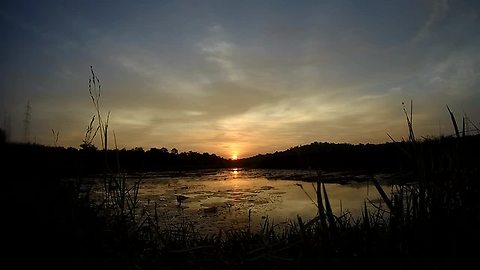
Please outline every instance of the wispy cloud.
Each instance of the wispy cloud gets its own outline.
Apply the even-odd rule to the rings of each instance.
[[[478,4],[473,2],[440,0],[422,2],[398,0],[380,4],[376,1],[348,2],[288,2],[264,1],[246,4],[203,1],[188,6],[181,1],[149,2],[144,5],[128,6],[123,3],[91,6],[74,2],[57,7],[48,2],[28,6],[6,3],[0,10],[2,45],[0,71],[0,110],[12,114],[12,124],[20,135],[26,99],[30,100],[33,109],[32,130],[39,142],[50,143],[52,127],[61,131],[60,141],[66,145],[78,146],[93,111],[88,95],[89,65],[94,66],[103,84],[102,105],[105,111],[111,110],[111,128],[115,130],[119,145],[127,147],[175,147],[183,151],[206,151],[228,156],[235,150],[242,156],[281,149],[314,141],[357,142],[382,142],[387,140],[386,131],[399,139],[405,132],[401,101],[415,100],[415,127],[419,135],[436,133],[439,122],[449,124],[443,108],[446,102],[455,110],[468,112],[472,119],[480,118],[479,105],[480,39],[477,34],[480,25]],[[51,10],[61,11],[62,16],[52,16]]]
[[[233,43],[226,40],[226,34],[224,28],[219,25],[215,25],[209,28],[209,36],[205,38],[205,39],[198,43],[201,53],[205,56],[205,61],[213,63],[219,67],[220,72],[224,74],[224,79],[232,81],[239,81],[244,79],[243,73],[239,67],[235,63],[233,59],[235,49],[237,49]]]
[[[434,28],[436,24],[446,17],[449,7],[448,0],[430,0],[429,4],[430,4],[431,11],[427,19],[415,36],[412,41],[415,43],[420,41],[426,38]]]

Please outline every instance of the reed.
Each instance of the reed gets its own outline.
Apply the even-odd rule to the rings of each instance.
[[[138,196],[141,180],[129,181],[121,171],[115,132],[113,134],[115,143],[117,172],[113,174],[105,165],[103,202],[99,205],[91,206],[106,223],[101,234],[113,233],[113,240],[104,243],[111,252],[109,260],[116,260],[125,264],[118,268],[137,269],[234,269],[257,268],[280,269],[351,269],[360,267],[402,269],[423,268],[432,269],[455,266],[458,261],[467,262],[469,251],[467,245],[479,240],[479,197],[478,170],[467,166],[468,152],[467,136],[460,136],[453,114],[447,106],[457,136],[453,145],[441,139],[420,141],[415,135],[413,121],[413,102],[410,102],[410,113],[403,105],[408,131],[408,142],[399,145],[399,151],[407,156],[414,166],[416,178],[413,184],[399,183],[393,185],[390,192],[385,191],[378,180],[373,177],[372,182],[383,201],[382,206],[369,202],[374,208],[369,208],[365,200],[361,217],[355,218],[348,212],[341,212],[338,216],[333,213],[327,189],[320,173],[312,184],[316,197],[312,198],[302,185],[298,184],[318,210],[318,215],[311,220],[303,220],[300,216],[280,231],[267,217],[258,231],[251,231],[251,223],[243,230],[220,231],[217,235],[202,235],[186,220],[171,226],[159,215],[156,203],[151,211],[139,204]],[[110,112],[103,122],[100,103],[100,81],[91,68],[92,77],[89,83],[89,92],[96,111],[87,129],[83,143],[88,148],[93,146],[93,140],[99,130],[105,158],[108,153],[108,125]],[[442,149],[440,154],[434,153],[435,149]],[[461,251],[452,251],[453,247]]]

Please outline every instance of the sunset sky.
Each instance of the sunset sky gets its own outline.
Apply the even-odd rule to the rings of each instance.
[[[480,1],[246,1],[3,1],[0,5],[0,98],[1,126],[9,131],[13,141],[23,141],[25,106],[31,104],[30,141],[50,145],[54,144],[51,129],[60,131],[58,145],[78,147],[82,141],[87,126],[95,111],[87,91],[91,64],[102,83],[102,107],[104,114],[111,110],[110,129],[115,131],[119,147],[164,147],[187,151],[210,152],[226,157],[242,157],[279,150],[316,141],[360,143],[380,143],[388,141],[387,132],[397,139],[408,136],[401,102],[414,102],[414,126],[417,136],[452,134],[452,130],[446,104],[460,117],[465,113],[478,125],[480,118]]]

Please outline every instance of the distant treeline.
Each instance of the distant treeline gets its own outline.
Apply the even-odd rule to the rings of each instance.
[[[226,168],[230,166],[229,161],[214,154],[191,152],[193,151],[179,153],[175,151],[170,152],[165,149],[152,148],[146,151],[141,148],[116,150],[109,150],[106,152],[92,148],[81,149],[45,146],[36,144],[25,144],[7,143],[5,144],[0,144],[0,150],[4,165],[9,168],[9,172],[15,169],[25,174],[24,170],[28,168],[30,174],[54,174],[75,176],[102,173],[131,172],[144,172],[174,170],[184,170]]]
[[[281,169],[316,169],[326,171],[343,171],[386,172],[411,171],[416,169],[418,162],[417,158],[421,157],[424,159],[433,160],[447,168],[452,167],[453,157],[448,153],[461,153],[463,162],[468,166],[475,168],[480,164],[480,135],[468,136],[459,139],[452,137],[446,137],[426,139],[414,144],[409,142],[396,142],[380,144],[360,144],[356,145],[348,144],[323,143],[315,142],[308,145],[298,146],[279,152],[258,155],[238,161],[238,167]]]
[[[116,150],[101,151],[93,148],[81,149],[45,146],[34,144],[24,144],[4,143],[0,145],[3,163],[11,169],[16,168],[20,170],[27,168],[33,173],[47,172],[51,174],[56,173],[63,175],[81,175],[108,172],[145,172],[175,170],[212,169],[233,167],[254,168],[285,169],[316,169],[326,171],[396,172],[414,170],[417,163],[415,153],[420,153],[423,158],[432,160],[446,168],[453,166],[450,161],[454,158],[447,153],[455,152],[460,154],[465,165],[475,168],[480,164],[480,135],[464,137],[460,140],[450,137],[445,137],[433,139],[426,139],[418,143],[401,142],[378,144],[361,144],[357,145],[314,142],[308,145],[298,146],[279,152],[258,155],[248,158],[237,160],[229,160],[213,154],[192,152],[179,152],[175,149],[169,151],[165,148],[152,148],[146,151],[141,148]]]

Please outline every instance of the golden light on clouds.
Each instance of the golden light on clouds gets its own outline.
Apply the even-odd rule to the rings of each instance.
[[[77,12],[85,6],[73,1],[71,9],[57,6],[65,16],[52,21],[43,2],[33,0],[28,10],[20,9],[13,2],[2,6],[2,37],[6,37],[0,75],[0,82],[9,82],[7,87],[0,87],[0,112],[4,112],[4,122],[11,122],[11,141],[23,141],[25,105],[29,101],[33,111],[30,134],[41,144],[52,144],[51,129],[61,130],[59,145],[78,147],[84,137],[85,129],[94,113],[88,94],[89,65],[94,66],[102,85],[101,109],[104,113],[111,111],[109,130],[115,130],[119,148],[175,148],[182,152],[214,153],[228,159],[246,158],[257,154],[284,150],[294,146],[318,141],[360,143],[380,143],[389,141],[386,132],[396,138],[406,136],[401,101],[414,100],[415,131],[420,137],[451,132],[451,124],[443,104],[449,104],[452,110],[465,112],[476,122],[480,116],[479,101],[480,40],[476,34],[480,25],[475,8],[454,1],[444,4],[418,7],[418,3],[406,1],[391,2],[362,1],[362,5],[372,5],[380,16],[373,16],[355,4],[333,1],[319,5],[313,1],[275,5],[262,10],[262,16],[253,16],[262,4],[245,4],[245,9],[204,1],[192,7],[176,1],[166,4],[157,0],[133,10],[127,5],[104,5],[88,12]],[[462,31],[451,31],[460,25]],[[76,28],[70,26],[74,17]],[[17,63],[32,63],[26,67]],[[235,23],[247,20],[249,24]],[[92,24],[96,34],[91,34]]]

